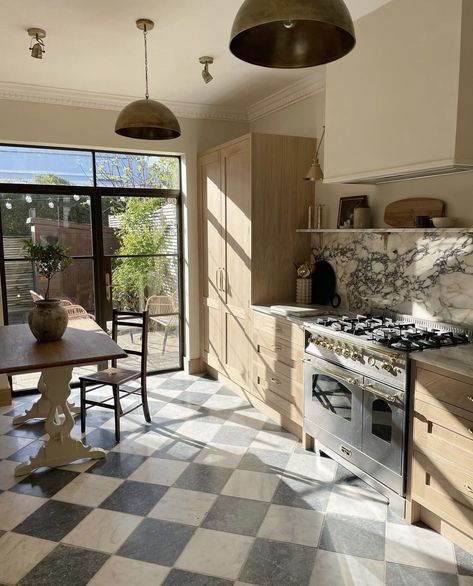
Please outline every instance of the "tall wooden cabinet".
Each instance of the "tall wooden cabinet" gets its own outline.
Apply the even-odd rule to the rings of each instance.
[[[204,363],[244,390],[251,390],[252,363],[255,350],[253,335],[251,304],[295,302],[295,272],[293,263],[307,259],[309,252],[306,240],[296,233],[296,229],[307,225],[307,210],[314,202],[314,185],[302,179],[311,163],[316,146],[315,139],[273,135],[249,134],[202,154],[199,160],[199,177],[202,317],[201,330],[201,352]]]

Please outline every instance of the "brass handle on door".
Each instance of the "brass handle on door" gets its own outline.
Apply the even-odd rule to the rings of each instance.
[[[281,383],[279,380],[273,377],[270,378],[271,382],[276,383],[278,385],[282,384]]]
[[[473,493],[473,488],[467,483],[466,482],[464,486],[469,492]]]
[[[220,289],[223,293],[224,291],[224,270],[222,267],[220,270]]]
[[[467,432],[473,435],[473,428],[467,428]]]
[[[383,392],[369,385],[363,385],[363,384],[359,386],[364,390],[384,399],[389,402],[395,403],[394,402],[398,401],[399,397],[398,395],[393,395],[386,393]]]
[[[108,302],[110,302],[112,297],[112,292],[113,286],[111,283],[111,277],[110,273],[107,272],[105,275],[106,294],[106,298]]]
[[[472,401],[473,403],[473,396],[467,396],[467,400]]]
[[[217,291],[220,291],[219,283],[219,279],[220,269],[218,268],[216,269],[215,278],[215,283]]]

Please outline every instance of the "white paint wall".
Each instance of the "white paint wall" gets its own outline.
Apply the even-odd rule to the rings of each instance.
[[[183,155],[183,191],[184,217],[183,228],[185,240],[184,252],[185,258],[186,303],[185,311],[186,359],[198,358],[200,354],[199,317],[199,307],[197,205],[197,154],[202,151],[242,135],[248,132],[248,124],[207,120],[180,119],[182,134],[179,139],[159,142],[131,140],[121,137],[113,132],[117,112],[112,111],[16,101],[0,100],[0,143],[14,143],[104,149],[125,151],[169,153]]]

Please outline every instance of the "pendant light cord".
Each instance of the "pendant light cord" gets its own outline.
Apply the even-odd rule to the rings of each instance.
[[[320,140],[319,143],[318,147],[316,151],[315,159],[317,159],[320,149],[324,139],[325,131],[325,124],[323,127],[323,132]]]
[[[147,42],[147,29],[145,24],[143,28],[144,41],[144,45],[145,67],[145,82],[146,88],[145,97],[147,101],[149,98],[148,77],[148,63]]]

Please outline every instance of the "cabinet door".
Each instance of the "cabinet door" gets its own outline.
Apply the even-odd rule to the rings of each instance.
[[[221,153],[222,175],[222,189],[224,196],[224,219],[223,248],[225,272],[223,298],[223,366],[228,377],[246,389],[250,378],[250,352],[251,348],[249,328],[250,323],[249,310],[251,287],[251,187],[250,164],[250,141],[249,137],[222,149]]]
[[[219,152],[214,152],[201,158],[199,167],[200,175],[201,215],[202,301],[202,334],[201,339],[202,357],[211,366],[221,371],[220,365],[223,348],[223,337],[222,333],[223,323],[222,317],[223,269],[223,196],[221,190],[221,165]]]

